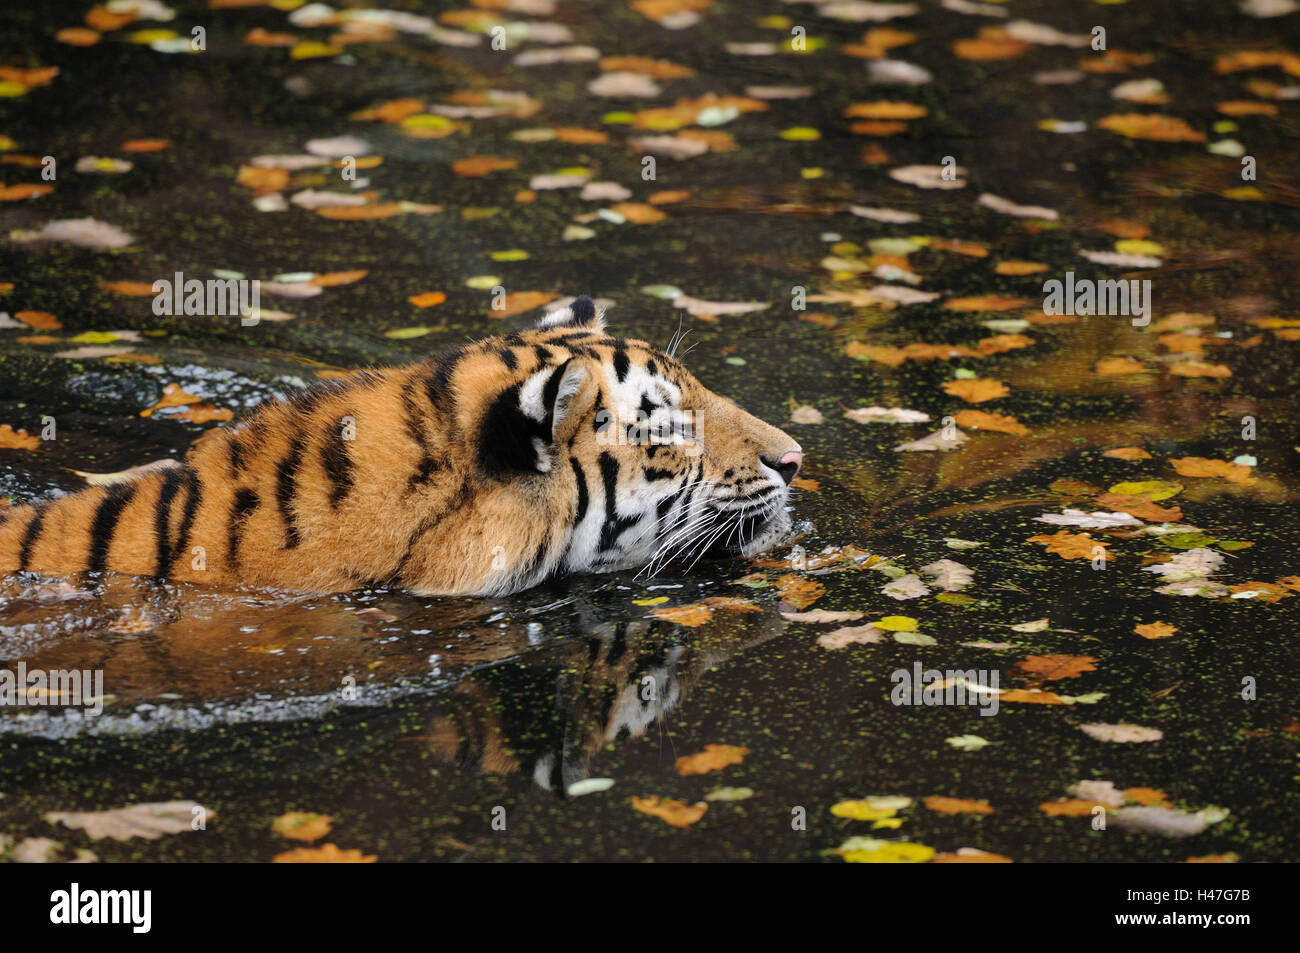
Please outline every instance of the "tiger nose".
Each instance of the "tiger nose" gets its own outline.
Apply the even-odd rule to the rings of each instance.
[[[776,462],[772,462],[764,457],[762,462],[779,473],[785,484],[790,484],[801,468],[803,457],[802,453],[793,451],[785,454]]]

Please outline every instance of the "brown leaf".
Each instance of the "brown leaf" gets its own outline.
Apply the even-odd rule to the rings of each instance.
[[[995,268],[995,273],[1001,275],[1020,276],[1035,274],[1046,270],[1050,267],[1046,264],[1028,261],[1014,260],[999,261]]]
[[[1228,378],[1233,376],[1230,368],[1222,364],[1211,364],[1195,361],[1185,361],[1173,364],[1169,368],[1169,372],[1175,376],[1192,377]]]
[[[1090,816],[1095,808],[1099,806],[1097,802],[1079,799],[1062,799],[1057,801],[1045,802],[1039,805],[1039,809],[1050,816],[1065,817],[1079,817]]]
[[[403,208],[400,202],[381,202],[365,205],[330,205],[319,207],[314,210],[318,216],[331,220],[343,221],[374,220],[392,217],[403,214]]]
[[[820,582],[792,574],[788,574],[779,577],[776,581],[779,595],[782,601],[788,603],[798,610],[806,609],[825,594],[825,588]]]
[[[1180,506],[1163,507],[1144,497],[1109,493],[1104,493],[1096,497],[1096,502],[1100,505],[1113,510],[1127,513],[1148,522],[1180,522],[1183,516]]]
[[[1093,663],[1097,661],[1095,657],[1058,654],[1052,655],[1031,655],[1016,663],[1016,667],[1024,671],[1038,676],[1047,681],[1076,678],[1086,672],[1097,671]]]
[[[454,161],[451,167],[454,174],[463,177],[483,177],[493,172],[512,170],[518,167],[518,160],[486,155],[479,155]]]
[[[969,297],[949,298],[944,302],[943,307],[948,310],[961,312],[984,311],[1006,311],[1027,306],[1031,303],[1030,299],[1014,297],[991,295]]]
[[[366,269],[351,270],[318,274],[309,281],[310,284],[320,287],[332,287],[354,283],[366,277],[370,272]]]
[[[1064,700],[1058,695],[1052,692],[1036,690],[1015,689],[1002,692],[998,697],[999,703],[1065,704]]]
[[[1098,360],[1094,366],[1095,373],[1104,376],[1124,376],[1143,372],[1146,368],[1143,362],[1131,357],[1121,356]]]
[[[986,815],[995,813],[994,809],[984,800],[967,799],[941,796],[928,796],[923,799],[924,806],[930,810],[946,814],[959,814],[970,813]]]
[[[153,297],[156,293],[152,283],[148,282],[122,280],[118,281],[100,281],[100,287],[111,292],[127,296],[146,296]]]
[[[0,201],[19,201],[37,197],[48,194],[54,190],[54,186],[46,183],[36,184],[24,183],[7,186],[0,186]]]
[[[621,202],[610,206],[610,210],[622,216],[634,224],[649,224],[661,221],[667,217],[666,213],[648,204],[628,202]]]
[[[140,417],[149,417],[157,410],[169,407],[184,406],[198,403],[202,399],[186,392],[177,383],[169,383],[164,386],[162,395],[158,402],[150,407],[140,412]]]

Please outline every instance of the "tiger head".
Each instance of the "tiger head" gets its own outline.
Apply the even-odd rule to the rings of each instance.
[[[478,346],[497,360],[484,362],[481,407],[466,409],[481,420],[476,436],[480,468],[505,507],[518,514],[520,505],[547,514],[546,521],[564,529],[541,540],[535,550],[503,541],[497,580],[480,591],[510,592],[557,574],[646,568],[651,572],[670,562],[718,556],[752,556],[772,548],[789,532],[788,487],[802,465],[802,449],[794,439],[705,387],[673,355],[646,342],[609,336],[589,297],[582,296],[567,307],[547,314],[538,327],[485,341]],[[530,535],[519,520],[510,523],[512,534]]]

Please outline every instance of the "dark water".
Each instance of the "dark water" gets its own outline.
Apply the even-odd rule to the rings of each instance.
[[[957,598],[890,599],[880,571],[797,572],[827,589],[811,608],[913,617],[934,645],[884,641],[829,651],[817,639],[840,625],[786,622],[774,583],[791,570],[733,562],[639,580],[630,574],[570,580],[501,600],[429,600],[381,590],[324,598],[87,580],[85,599],[11,579],[0,596],[0,657],[9,667],[102,669],[109,697],[100,718],[69,718],[61,708],[19,708],[0,717],[0,833],[92,848],[102,859],[265,859],[297,845],[271,832],[271,819],[293,810],[332,815],[331,843],[385,859],[821,859],[853,835],[994,852],[1017,860],[1172,860],[1233,853],[1245,861],[1290,860],[1295,845],[1297,706],[1296,579],[1299,344],[1284,333],[1297,317],[1296,77],[1277,67],[1216,73],[1215,58],[1243,49],[1300,49],[1295,17],[1252,19],[1229,4],[1011,2],[1007,20],[931,4],[883,25],[917,37],[891,54],[933,75],[914,87],[869,82],[868,61],[842,51],[881,24],[836,21],[807,4],[718,3],[687,29],[667,30],[621,4],[561,1],[553,14],[508,16],[572,34],[463,48],[403,30],[319,59],[240,42],[255,27],[323,43],[339,28],[293,26],[284,10],[175,4],[175,21],[131,23],[85,49],[54,41],[56,30],[82,23],[84,4],[41,4],[4,13],[3,64],[61,67],[51,83],[0,101],[0,128],[17,154],[59,161],[52,194],[0,205],[0,308],[56,314],[61,330],[0,329],[0,422],[35,433],[54,416],[59,436],[36,450],[0,450],[0,489],[18,502],[84,485],[69,469],[107,473],[182,452],[209,426],[141,414],[170,382],[234,412],[335,370],[416,360],[449,344],[533,322],[541,309],[499,320],[467,278],[496,275],[506,289],[607,297],[615,330],[663,344],[684,321],[698,377],[801,440],[810,485],[795,496],[807,551],[854,545],[910,572],[947,557],[975,571]],[[310,139],[359,135],[383,164],[359,171],[376,199],[440,205],[441,212],[335,222],[298,206],[259,212],[238,172],[259,155],[300,155]],[[231,317],[156,318],[148,298],[117,295],[100,283],[234,271],[253,277],[356,270],[367,277],[303,299],[266,295],[262,304],[297,316],[248,328]],[[640,131],[607,116],[755,86],[809,86],[812,92],[707,128],[733,137],[734,148],[680,160],[659,155],[655,181],[642,180]],[[1087,779],[1161,791],[1171,811],[1222,809],[1202,832],[1181,840],[1040,810]],[[966,60],[951,44],[1017,17],[1079,36],[1105,24],[1109,46],[1152,61],[1051,86],[1032,77],[1102,56],[1086,48],[1036,42],[1011,59]],[[904,708],[890,704],[891,672],[924,668],[998,671],[1003,689],[1044,688],[1086,703]],[[117,843],[50,826],[41,815],[187,798],[216,812],[206,832]],[[1153,325],[1114,315],[1009,328],[982,323],[1041,317],[1042,281],[1077,277],[1151,279]],[[1182,531],[1083,530],[1035,521],[1070,506],[1091,513],[1107,487],[1137,480],[1175,480]],[[592,96],[594,61],[518,67],[517,53],[574,46],[672,61],[695,70],[650,98]],[[792,287],[814,295],[876,287],[872,269],[900,265],[897,239],[911,236],[979,244],[985,256],[919,246],[905,260],[936,300],[897,307],[812,302],[819,324],[790,309]],[[352,114],[408,96],[435,107],[491,102],[490,90],[526,92],[536,114],[468,118],[442,139]],[[577,167],[627,188],[634,204],[671,189],[689,193],[652,224],[574,219],[616,204],[562,188],[519,201],[531,177]],[[1027,346],[988,355],[890,365],[853,356],[852,344],[969,346],[1001,332],[1027,335]],[[957,452],[896,453],[963,407],[1016,417],[1028,434],[975,431]],[[1223,556],[1213,597],[1165,595],[1148,567],[1198,548]],[[119,251],[24,241],[20,231],[90,215],[136,237]],[[1095,125],[1102,116],[1135,112],[1180,117],[1204,142],[1130,140]],[[717,611],[699,628],[657,620],[633,602],[666,595],[675,606],[718,595],[751,598],[758,612]],[[655,796],[692,803],[725,786],[753,789],[748,800],[718,801],[688,830],[635,811],[628,799]],[[886,138],[852,134],[846,106],[881,100],[919,104],[929,112]],[[1115,218],[1144,226],[1161,267],[1098,266],[1079,251],[1115,251]],[[835,803],[880,794],[915,798],[894,830],[831,815]],[[947,157],[967,170],[965,189],[923,190],[890,178],[888,170]],[[1089,532],[1116,556],[1102,572],[1027,539],[1060,531]],[[666,284],[709,302],[768,302],[767,310],[702,320],[641,289]],[[188,30],[205,26],[206,51],[168,54],[126,40],[138,28]],[[1250,483],[1176,474],[1170,458],[1233,459],[1255,457]],[[675,761],[711,743],[747,747],[743,763],[702,775],[679,775]],[[1088,656],[1095,669],[1065,680],[1033,680],[1015,663],[1040,655]],[[942,390],[958,368],[1006,383],[1008,396],[970,405]],[[826,45],[807,54],[733,55],[724,43],[781,43],[795,24]],[[925,411],[931,424],[854,424],[843,410],[874,405]],[[327,165],[291,172],[284,199],[304,189],[356,191]],[[975,204],[982,192],[1059,212],[1056,222],[1000,214]],[[1078,727],[1131,723],[1163,733],[1156,742],[1102,742]],[[1169,103],[1140,105],[1111,97],[1120,82],[1160,79]],[[476,154],[518,159],[517,168],[466,179],[450,164]],[[512,132],[554,128],[604,131],[610,141],[519,141]],[[989,801],[994,814],[946,814],[919,803],[932,795]],[[951,311],[944,300],[985,295],[1028,299],[1010,310]],[[1242,182],[1240,159],[1206,149],[1230,138],[1257,159],[1258,180]],[[73,172],[83,155],[130,159],[123,175]],[[1124,354],[1144,362],[1141,374],[1100,376],[1095,362]],[[1183,377],[1169,371],[1181,359],[1228,367],[1231,377]],[[1277,106],[1275,115],[1225,116],[1215,104],[1245,100]],[[910,212],[920,220],[893,224],[853,215],[850,205]],[[1042,262],[1048,270],[1020,277],[994,273],[999,260]],[[40,182],[39,167],[6,162],[3,183]],[[605,792],[567,798],[566,787],[587,777],[613,780]],[[1169,315],[1209,315],[1192,345]],[[1159,620],[1178,628],[1172,638],[1144,639],[1133,627]],[[454,5],[393,3],[391,9],[437,17]],[[1133,462],[1101,456],[1114,447],[1143,447],[1152,457]],[[169,139],[162,152],[123,152],[126,140]],[[1088,122],[1076,135],[1038,129],[1048,119]],[[795,404],[818,408],[822,424],[790,423]],[[447,301],[421,311],[408,298],[434,289]],[[59,356],[95,344],[128,350],[105,356]],[[966,752],[945,741],[965,734],[991,743]],[[820,131],[811,142],[780,135],[799,126]],[[384,332],[420,326],[429,334],[395,339]],[[756,570],[766,589],[733,584]],[[113,342],[75,336],[128,331]],[[594,237],[563,240],[576,223]],[[1046,617],[1040,632],[1010,627]]]

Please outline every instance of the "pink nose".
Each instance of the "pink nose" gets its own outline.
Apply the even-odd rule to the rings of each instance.
[[[786,484],[790,484],[801,468],[803,457],[802,452],[788,452],[779,459],[773,468],[779,473]]]

